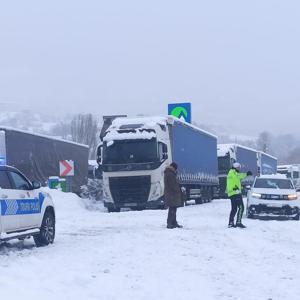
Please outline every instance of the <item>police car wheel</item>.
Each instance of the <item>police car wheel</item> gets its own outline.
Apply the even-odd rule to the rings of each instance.
[[[48,211],[46,211],[42,222],[42,226],[41,226],[39,235],[34,236],[34,240],[35,242],[37,247],[47,246],[48,245],[53,243],[54,242],[55,234],[55,218],[52,212]]]

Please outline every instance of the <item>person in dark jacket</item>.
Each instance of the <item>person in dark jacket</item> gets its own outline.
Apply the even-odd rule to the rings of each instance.
[[[174,161],[173,163],[172,163],[165,169],[164,176],[164,187],[165,185],[164,196],[165,204],[169,209],[168,211],[167,228],[171,229],[176,228],[182,228],[182,226],[178,224],[176,218],[177,208],[182,206],[182,192],[179,183],[177,179],[177,170],[178,166]]]

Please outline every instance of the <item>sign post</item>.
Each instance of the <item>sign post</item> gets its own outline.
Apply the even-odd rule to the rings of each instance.
[[[188,123],[190,123],[192,122],[191,103],[174,103],[168,105],[168,115],[170,115],[178,118]]]
[[[68,192],[72,192],[72,178],[75,174],[74,169],[74,161],[72,160],[60,160],[59,163],[60,177],[66,177],[67,191]]]

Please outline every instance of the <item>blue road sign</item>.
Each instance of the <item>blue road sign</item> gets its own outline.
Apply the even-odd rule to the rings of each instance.
[[[192,121],[191,110],[191,103],[176,103],[172,104],[169,104],[168,107],[168,114],[176,117],[180,119],[185,119],[183,120],[189,123],[193,122]]]

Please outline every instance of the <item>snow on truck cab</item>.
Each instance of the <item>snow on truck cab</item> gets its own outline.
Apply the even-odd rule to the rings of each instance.
[[[250,218],[273,217],[288,218],[296,220],[299,220],[300,206],[300,202],[293,183],[291,179],[282,174],[277,174],[275,175],[261,175],[260,177],[256,177],[255,181],[251,189],[249,190],[247,200],[247,217]]]
[[[277,171],[279,174],[283,174],[287,176],[286,177],[291,179],[293,182],[297,191],[300,191],[300,165],[296,164],[292,164],[294,165],[280,165],[277,167]]]
[[[173,160],[179,164],[178,177],[181,185],[186,188],[188,198],[192,197],[198,201],[208,202],[213,198],[214,190],[218,184],[217,170],[216,137],[174,117],[142,117],[140,118],[116,118],[108,128],[103,136],[103,144],[101,152],[98,148],[98,162],[101,162],[101,168],[103,172],[104,202],[109,211],[118,211],[124,207],[133,209],[160,208],[164,206],[164,170]]]
[[[53,202],[50,195],[40,190],[41,184],[37,182],[30,182],[18,169],[7,166],[0,166],[0,242],[6,241],[12,239],[24,239],[33,236],[35,242],[38,247],[45,246],[54,242],[55,234],[55,210]]]

